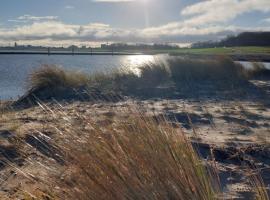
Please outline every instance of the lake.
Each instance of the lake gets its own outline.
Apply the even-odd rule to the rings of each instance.
[[[80,55],[73,56],[67,55],[5,55],[0,55],[0,99],[5,99],[16,98],[24,93],[26,89],[26,81],[29,73],[43,65],[47,64],[51,64],[58,65],[66,69],[75,70],[80,71],[86,73],[94,73],[100,71],[110,71],[114,69],[121,68],[128,68],[132,70],[136,70],[145,63],[149,62],[153,62],[159,56],[143,55],[118,56],[98,55],[94,56]]]
[[[265,66],[264,67],[270,70],[270,63],[262,62],[255,62],[241,61],[235,61],[238,63],[242,64],[245,68],[250,69],[254,68],[253,67],[253,64],[256,63],[261,63]]]
[[[88,55],[76,55],[74,56],[66,55],[0,55],[0,99],[4,99],[17,98],[22,95],[23,95],[26,90],[26,81],[29,73],[43,65],[48,64],[53,64],[61,66],[66,69],[75,70],[80,71],[84,73],[93,73],[101,71],[111,71],[115,69],[122,68],[127,68],[136,72],[140,66],[146,63],[154,62],[169,56],[167,55],[133,55],[125,56],[123,55],[119,56],[97,55],[90,56]],[[241,62],[245,67],[249,68],[252,66],[250,62]],[[265,63],[265,64],[270,70],[270,63]]]

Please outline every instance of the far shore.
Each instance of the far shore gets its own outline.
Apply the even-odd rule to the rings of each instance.
[[[0,55],[69,55],[73,56],[77,55],[96,56],[105,56],[103,55],[112,56],[118,56],[147,55],[154,55],[167,54],[171,56],[183,56],[193,58],[207,58],[205,57],[214,58],[220,56],[229,56],[232,60],[237,61],[263,62],[270,62],[270,53],[265,53],[257,52],[259,53],[246,52],[226,53],[212,52],[212,50],[201,52],[194,51],[192,49],[187,51],[181,50],[177,51],[165,50],[155,50],[133,51],[108,51],[110,50],[84,51],[79,50],[77,51],[56,51],[58,50],[50,51],[38,50],[34,51],[30,50],[0,50]]]

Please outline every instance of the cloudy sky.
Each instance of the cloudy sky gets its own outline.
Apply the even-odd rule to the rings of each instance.
[[[64,46],[72,44],[81,45],[97,45],[104,42],[163,43],[168,43],[187,44],[198,41],[213,40],[217,40],[222,38],[229,34],[235,34],[244,31],[270,31],[270,0],[159,0],[1,0],[0,13],[0,45],[5,45],[12,44],[16,41],[20,44]]]

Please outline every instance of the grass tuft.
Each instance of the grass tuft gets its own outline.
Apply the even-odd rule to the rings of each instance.
[[[171,72],[172,79],[177,83],[190,82],[207,81],[220,82],[225,84],[238,82],[246,79],[245,75],[243,72],[243,68],[241,65],[234,63],[231,59],[224,57],[220,57],[214,60],[200,59],[195,59],[191,60],[183,59],[172,59],[168,61]]]
[[[85,75],[81,73],[73,71],[67,71],[57,66],[53,65],[45,65],[30,74],[28,85],[28,88],[32,90],[37,90],[46,88],[50,88],[52,89],[61,87],[72,88],[76,88],[84,85],[88,83],[88,77]]]
[[[37,166],[41,158],[46,158],[38,167],[44,167],[40,174],[35,167],[34,175],[29,176],[25,166],[21,167],[18,171],[28,179],[32,177],[30,183],[37,183],[40,187],[40,191],[25,192],[24,198],[51,199],[74,199],[83,200],[96,199],[106,200],[145,199],[150,200],[195,199],[205,200],[224,199],[220,191],[222,186],[221,180],[224,175],[219,173],[214,151],[210,150],[208,158],[203,160],[200,156],[199,146],[189,140],[178,124],[168,121],[164,115],[154,116],[148,115],[135,104],[125,108],[116,109],[117,114],[111,111],[105,115],[99,115],[93,108],[93,116],[87,112],[81,112],[76,109],[91,109],[85,104],[79,107],[72,107],[72,111],[64,109],[59,103],[56,107],[39,103],[45,114],[51,116],[49,120],[52,133],[36,130],[38,134],[33,134],[31,143],[24,143],[28,146],[34,144],[35,149],[41,152],[43,157],[35,157],[28,162],[30,169]],[[247,171],[247,177],[250,195],[253,199],[268,200],[267,189],[264,184],[261,177],[257,176],[258,171]],[[233,163],[233,156],[229,153],[229,163]],[[219,159],[223,159],[225,154],[221,153]],[[47,169],[49,173],[44,173]],[[236,177],[240,176],[236,172]]]
[[[42,100],[49,100],[52,98],[59,100],[80,99],[92,99],[88,96],[106,96],[106,94],[122,95],[142,98],[155,97],[177,97],[176,94],[183,96],[196,96],[203,94],[210,95],[225,91],[232,91],[232,89],[245,89],[249,86],[248,81],[250,72],[244,69],[242,65],[234,63],[231,59],[224,57],[220,57],[212,60],[206,59],[201,59],[179,58],[176,57],[154,63],[146,64],[139,68],[140,72],[139,74],[130,71],[123,71],[119,70],[109,73],[98,73],[87,76],[81,73],[62,70],[64,69],[54,66],[44,66],[30,75],[29,84],[29,93],[24,97],[23,101],[30,96],[34,96]]]
[[[210,177],[207,169],[197,155],[189,141],[181,130],[173,128],[168,122],[161,118],[157,121],[139,114],[131,111],[132,115],[127,119],[116,123],[101,127],[94,122],[88,121],[92,128],[90,133],[80,133],[80,135],[87,135],[87,139],[82,144],[78,144],[78,140],[73,140],[67,147],[69,154],[70,166],[61,187],[68,191],[67,198],[70,199],[139,199],[194,199],[207,200],[216,199],[217,192],[214,188],[214,182]],[[71,131],[70,135],[75,135]]]
[[[269,79],[270,75],[270,70],[265,67],[264,64],[260,63],[258,63],[254,62],[253,65],[252,69],[247,70],[247,74],[249,78],[254,79],[262,79],[266,78]]]

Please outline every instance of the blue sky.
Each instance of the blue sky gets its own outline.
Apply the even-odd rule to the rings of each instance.
[[[152,43],[166,43],[189,44],[193,42],[209,40],[218,40],[229,34],[236,34],[242,31],[270,31],[270,0],[206,0],[202,1],[196,0],[56,0],[2,0],[0,8],[0,44],[5,45],[12,44],[16,41],[21,44],[45,45],[64,46],[72,44],[81,45],[98,45],[104,42],[128,42],[139,43],[143,42]]]

